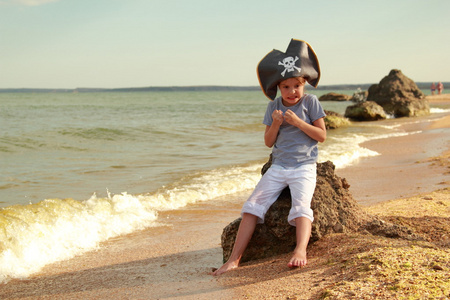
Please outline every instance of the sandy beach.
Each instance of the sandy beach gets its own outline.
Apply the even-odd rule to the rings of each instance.
[[[367,288],[360,286],[346,289],[348,294],[340,294],[339,283],[351,281],[357,283],[350,261],[359,255],[364,262],[365,253],[373,253],[388,246],[411,248],[410,242],[358,234],[345,234],[328,236],[309,247],[309,263],[305,268],[292,270],[285,267],[290,254],[245,264],[240,268],[216,278],[209,274],[212,269],[221,265],[222,253],[220,246],[220,236],[224,227],[239,216],[240,207],[247,196],[244,192],[238,201],[228,202],[228,207],[209,204],[194,205],[182,210],[163,213],[161,218],[167,226],[147,229],[103,243],[99,249],[66,261],[47,266],[38,274],[24,280],[14,280],[0,286],[0,299],[258,299],[318,299],[327,295],[335,299],[358,299],[359,293],[367,293]],[[411,199],[423,206],[443,203],[435,211],[444,209],[448,216],[450,204],[449,158],[450,154],[450,115],[439,114],[435,116],[382,121],[388,124],[401,124],[406,131],[419,133],[400,137],[370,141],[362,146],[378,152],[382,155],[361,159],[356,165],[335,171],[341,177],[345,177],[351,186],[350,190],[356,201],[370,212],[381,215],[387,208],[379,209],[382,204],[389,203],[392,214],[401,214],[393,209],[398,204]],[[428,96],[429,101],[450,109],[450,94],[439,96]],[[417,205],[404,205],[401,213],[417,214]],[[439,262],[443,276],[450,274],[448,263]],[[441,240],[449,239],[448,232],[441,232]],[[382,298],[386,291],[380,290],[378,295]]]

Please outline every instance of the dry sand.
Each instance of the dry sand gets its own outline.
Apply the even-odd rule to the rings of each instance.
[[[289,254],[246,264],[240,268],[216,278],[209,275],[212,268],[220,266],[222,257],[220,245],[220,235],[224,227],[238,216],[242,202],[247,195],[243,194],[241,200],[230,204],[226,208],[212,204],[192,206],[184,210],[161,214],[161,220],[170,225],[141,231],[103,243],[100,249],[47,267],[42,272],[24,280],[15,280],[0,286],[0,299],[317,299],[325,295],[324,291],[342,281],[349,275],[337,267],[336,260],[345,263],[355,254],[384,243],[395,243],[368,236],[329,236],[309,247],[309,265],[302,269],[291,270],[286,267]],[[403,137],[369,142],[363,146],[381,153],[381,156],[364,159],[354,166],[336,171],[339,176],[346,177],[351,185],[350,189],[356,200],[364,205],[369,205],[392,199],[426,193],[449,187],[448,159],[450,135],[449,116],[440,116],[432,122],[404,124],[405,128],[412,131],[423,130],[422,133]],[[449,193],[439,192],[429,197],[443,201],[448,198]],[[431,100],[450,106],[450,97],[435,97]],[[357,300],[358,292],[356,288],[350,295]],[[407,123],[417,119],[400,120]],[[396,240],[397,245],[407,242]],[[349,299],[349,295],[342,298]]]

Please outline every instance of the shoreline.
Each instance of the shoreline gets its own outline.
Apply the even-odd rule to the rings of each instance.
[[[450,185],[447,167],[432,163],[434,157],[447,156],[450,151],[450,114],[442,113],[430,116],[385,120],[385,123],[399,124],[407,132],[421,132],[400,137],[368,141],[360,145],[381,154],[378,156],[364,158],[354,165],[335,171],[338,176],[346,178],[350,185],[350,191],[357,202],[364,206],[372,205],[389,200],[405,197],[411,197],[418,194],[429,193]],[[440,104],[450,109],[450,94],[444,94],[425,97],[432,104]]]
[[[417,194],[429,193],[450,185],[446,167],[433,163],[434,158],[447,155],[450,151],[450,116],[443,116],[439,114],[432,118],[424,117],[413,119],[415,121],[422,120],[418,123],[410,123],[406,119],[400,121],[406,123],[402,125],[406,132],[413,133],[408,135],[399,137],[374,140],[363,143],[361,146],[380,153],[378,156],[363,158],[357,163],[346,168],[336,170],[337,175],[346,179],[350,184],[350,191],[359,205],[368,206],[389,200],[405,197],[411,197]]]
[[[290,270],[285,266],[290,254],[245,264],[240,268],[216,278],[209,275],[211,269],[221,265],[222,253],[220,246],[220,235],[224,227],[239,216],[241,206],[247,195],[243,192],[235,202],[224,201],[225,204],[209,203],[200,203],[181,210],[160,213],[161,222],[167,226],[150,228],[113,239],[101,244],[100,248],[68,260],[49,265],[40,272],[24,280],[13,280],[0,286],[0,299],[97,299],[101,298],[120,299],[237,299],[287,298],[291,295],[302,295],[302,299],[313,299],[323,290],[341,279],[341,273],[328,260],[347,255],[335,245],[361,241],[361,246],[368,243],[360,237],[341,237],[329,236],[309,247],[309,265],[302,269]],[[428,121],[410,124],[415,118],[387,121],[401,124],[408,131],[422,130],[422,133],[367,142],[363,146],[379,152],[380,156],[361,159],[359,163],[336,171],[338,176],[347,178],[353,196],[363,207],[411,196],[421,195],[425,197],[433,191],[449,187],[450,183],[441,178],[448,171],[449,143],[449,116],[439,114]],[[450,107],[450,96],[444,100],[435,100]],[[436,163],[439,157],[446,160],[447,164]],[[433,152],[428,149],[431,144],[434,148]]]
[[[450,100],[450,94],[446,93],[440,95],[434,94],[436,95],[428,95],[425,97],[430,103],[435,104],[439,102],[449,102]]]

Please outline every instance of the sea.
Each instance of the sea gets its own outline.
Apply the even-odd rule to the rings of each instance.
[[[154,92],[48,93],[0,93],[0,284],[15,278],[26,278],[48,265],[100,247],[104,241],[150,227],[161,226],[158,217],[160,212],[181,209],[190,205],[231,199],[239,193],[250,193],[260,178],[261,167],[268,160],[271,150],[264,145],[262,120],[268,101],[260,91],[182,91]],[[319,161],[332,161],[338,169],[356,163],[359,159],[380,154],[360,146],[365,141],[415,133],[401,131],[401,126],[382,122],[359,122],[347,127],[328,131],[327,141],[319,146]],[[321,102],[324,109],[344,114],[346,108],[351,102]],[[334,92],[352,95],[356,91],[338,90]],[[330,91],[306,91],[319,96]],[[443,108],[433,108],[432,113],[443,113]]]

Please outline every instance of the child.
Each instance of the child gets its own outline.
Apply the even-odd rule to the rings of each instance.
[[[306,42],[292,39],[285,53],[274,49],[262,59],[258,66],[258,75],[261,87],[265,95],[274,101],[269,102],[263,122],[266,126],[264,138],[266,146],[273,147],[272,154],[272,165],[263,176],[252,194],[242,208],[242,218],[230,258],[224,265],[212,274],[216,276],[238,267],[241,258],[253,234],[256,224],[264,222],[264,216],[269,208],[276,200],[285,187],[289,186],[291,193],[292,205],[288,218],[288,223],[296,227],[296,236],[297,244],[292,257],[288,263],[289,268],[306,266],[307,262],[306,250],[311,233],[311,224],[313,220],[313,213],[310,206],[316,183],[316,164],[318,152],[317,147],[318,142],[323,142],[326,138],[326,130],[324,120],[325,114],[316,96],[304,93],[304,86],[307,81],[316,88],[320,77],[320,70],[316,55]],[[282,96],[275,99],[277,92],[277,86]]]

